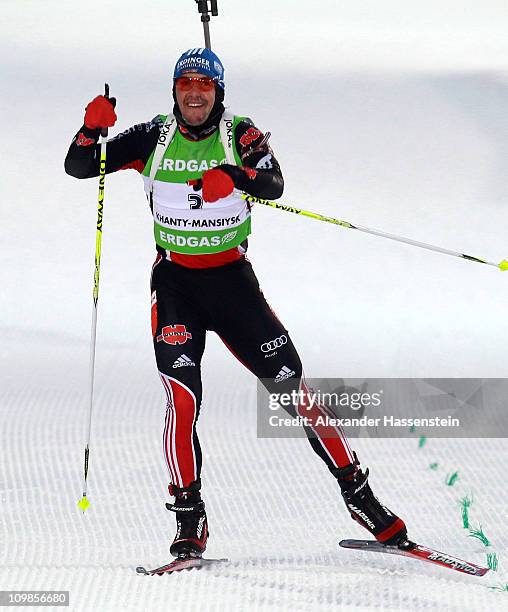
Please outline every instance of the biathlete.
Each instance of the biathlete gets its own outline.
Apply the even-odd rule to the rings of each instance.
[[[168,399],[163,437],[165,458],[169,473],[169,492],[176,500],[166,507],[176,514],[177,530],[169,551],[176,556],[201,556],[208,540],[208,522],[200,490],[202,457],[196,426],[202,398],[201,363],[207,330],[216,332],[235,356],[265,385],[270,393],[297,393],[302,400],[289,412],[314,419],[305,429],[311,445],[337,480],[350,515],[382,543],[396,544],[407,538],[405,523],[376,499],[368,483],[368,470],[363,471],[341,428],[311,424],[330,413],[326,406],[306,406],[301,361],[287,330],[269,307],[245,253],[251,228],[251,209],[239,192],[271,200],[282,196],[284,184],[280,168],[269,143],[270,134],[261,132],[249,118],[228,113],[223,105],[225,89],[224,68],[219,58],[210,49],[196,48],[184,52],[175,65],[173,84],[174,109],[169,115],[158,115],[149,122],[132,127],[107,142],[106,173],[133,168],[141,174],[153,217],[157,255],[151,275],[151,318],[154,350],[159,374]],[[81,179],[99,176],[99,137],[101,128],[111,127],[116,123],[115,100],[98,95],[86,108],[84,123],[73,139],[65,161],[66,173]]]

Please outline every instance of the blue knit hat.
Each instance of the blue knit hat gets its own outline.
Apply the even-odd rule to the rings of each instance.
[[[193,48],[183,53],[175,65],[174,75],[174,79],[181,77],[187,72],[199,72],[213,79],[223,90],[225,89],[224,78],[224,68],[221,61],[215,53],[209,49],[205,48]]]

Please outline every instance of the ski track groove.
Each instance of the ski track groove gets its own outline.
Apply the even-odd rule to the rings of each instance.
[[[119,351],[108,371],[107,381],[99,379],[94,416],[90,462],[89,497],[92,505],[84,515],[75,507],[81,492],[82,451],[85,411],[73,388],[52,388],[42,376],[16,394],[9,386],[0,395],[3,444],[0,472],[2,480],[0,525],[2,530],[1,583],[7,588],[54,588],[71,590],[71,610],[147,610],[155,612],[166,610],[169,598],[174,609],[197,610],[377,610],[432,610],[488,612],[503,609],[504,594],[489,593],[484,586],[501,580],[501,575],[475,579],[413,561],[338,550],[341,537],[363,537],[363,531],[348,518],[336,484],[304,439],[278,440],[256,439],[255,383],[250,375],[231,372],[217,385],[208,384],[198,426],[204,449],[203,492],[207,505],[211,534],[207,556],[227,556],[231,563],[164,577],[136,576],[136,565],[154,566],[169,561],[169,544],[174,528],[172,517],[165,509],[167,474],[160,448],[165,406],[162,392],[147,365],[127,351]],[[507,444],[502,440],[431,440],[423,451],[417,451],[417,440],[353,440],[365,465],[371,466],[373,488],[387,504],[403,514],[416,541],[484,564],[485,548],[465,535],[460,523],[457,491],[443,484],[444,473],[425,471],[431,459],[455,468],[476,493],[471,519],[480,519],[502,559],[507,537],[485,509],[506,507],[506,493],[495,486],[502,474],[494,466]],[[473,464],[469,459],[472,451],[481,459]],[[193,603],[189,608],[188,593],[193,592]]]

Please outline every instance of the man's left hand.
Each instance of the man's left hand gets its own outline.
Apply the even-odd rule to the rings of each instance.
[[[204,202],[215,202],[221,198],[224,198],[228,196],[233,192],[235,185],[231,177],[225,172],[219,168],[214,168],[205,172],[201,179],[188,181],[188,185],[193,185],[199,189],[200,183],[202,188],[202,194]]]

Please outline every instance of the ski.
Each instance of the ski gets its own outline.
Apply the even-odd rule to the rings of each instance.
[[[138,566],[136,569],[136,573],[143,575],[158,575],[169,574],[183,570],[198,569],[205,566],[217,563],[223,563],[228,561],[228,559],[216,559],[187,556],[182,556],[167,564],[157,568],[149,570],[142,566]]]
[[[338,542],[341,547],[350,549],[385,553],[407,557],[428,562],[467,574],[477,576],[484,576],[490,569],[469,562],[406,540],[398,545],[387,545],[374,540],[364,540],[349,539]]]

